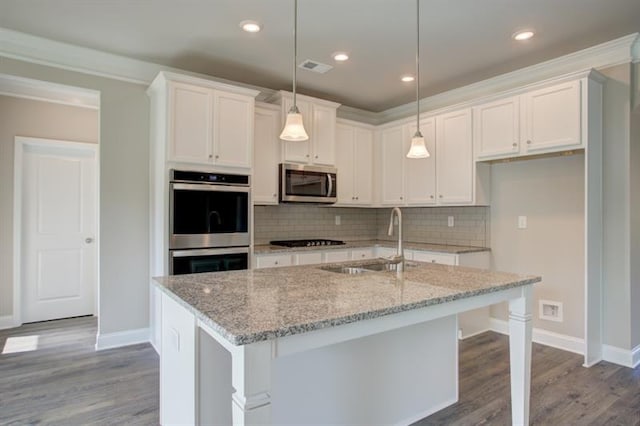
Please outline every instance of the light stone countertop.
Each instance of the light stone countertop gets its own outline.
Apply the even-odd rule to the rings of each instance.
[[[371,272],[355,275],[344,274],[327,271],[320,268],[339,264],[314,265],[183,275],[154,278],[156,285],[165,293],[180,303],[233,344],[242,345],[383,316],[541,281],[541,277],[527,276],[462,267],[409,261],[402,280],[396,278],[396,272]],[[341,263],[343,264],[371,264],[371,260]]]
[[[397,241],[375,240],[364,240],[362,241],[346,241],[344,245],[323,246],[303,247],[285,247],[266,244],[262,245],[254,245],[254,254],[268,254],[308,251],[346,249],[370,247],[374,247],[379,246],[393,248],[397,247]],[[466,246],[449,245],[409,242],[403,241],[403,248],[410,250],[419,250],[450,254],[457,254],[477,252],[490,251],[491,248]]]

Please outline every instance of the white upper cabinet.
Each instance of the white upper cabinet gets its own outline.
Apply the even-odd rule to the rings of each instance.
[[[297,95],[296,104],[303,118],[303,123],[306,131],[309,136],[309,140],[300,142],[283,141],[283,148],[282,157],[284,162],[290,162],[334,166],[336,162],[335,155],[336,127],[336,110],[339,104],[305,96]],[[286,119],[286,115],[294,102],[290,93],[280,91],[277,96],[281,103],[282,126]]]
[[[208,162],[213,156],[211,141],[211,133],[213,125],[213,115],[212,111],[213,101],[212,92],[208,89],[187,84],[173,83],[170,88],[168,105],[169,103],[169,153],[168,157],[172,161],[195,163],[202,162]]]
[[[583,121],[586,117],[584,98],[586,94],[587,78],[560,83],[478,105],[473,108],[474,120],[474,137],[475,159],[479,161],[547,153],[584,148]]]
[[[474,184],[471,115],[471,109],[469,108],[437,116],[436,127],[436,157],[437,179],[436,177],[438,203],[445,204],[468,204],[473,202],[473,188]]]
[[[166,111],[154,110],[153,120],[161,126],[161,120],[166,118],[167,122],[167,154],[166,158],[167,162],[185,163],[240,168],[250,168],[252,164],[254,97],[258,92],[171,73],[161,73],[150,87],[150,94],[159,98],[166,94]],[[158,135],[158,140],[165,139]]]
[[[371,129],[343,122],[336,125],[336,166],[338,170],[338,184],[337,188],[338,204],[345,205],[370,205],[372,201],[372,178],[373,156],[373,133]]]
[[[428,205],[436,203],[436,160],[437,156],[436,139],[436,128],[435,117],[420,120],[420,130],[425,139],[425,144],[430,154],[429,158],[415,159],[406,158],[406,154],[409,150],[411,142],[411,137],[416,133],[416,125],[411,123],[408,127],[408,131],[404,143],[404,155],[405,185],[406,201],[407,205]]]
[[[380,140],[381,165],[382,169],[381,174],[381,204],[386,205],[401,205],[405,203],[404,198],[404,159],[406,154],[405,149],[405,133],[403,124],[398,126],[384,129],[381,131]]]
[[[213,145],[214,161],[217,165],[235,167],[251,167],[252,161],[252,150],[254,134],[254,99],[243,95],[215,91],[214,98]]]
[[[520,151],[520,98],[516,96],[484,104],[473,108],[474,131],[473,135],[476,155],[476,158],[494,158],[498,156],[511,155]]]
[[[264,108],[256,106],[255,110],[254,143],[254,154],[252,186],[252,195],[254,204],[278,204],[278,166],[280,155],[280,147],[281,141],[279,140],[280,126],[280,112],[271,108]]]
[[[524,95],[524,105],[523,114],[525,122],[524,131],[525,149],[527,153],[534,153],[556,148],[577,148],[582,146],[581,129],[581,81],[573,81],[533,91]]]

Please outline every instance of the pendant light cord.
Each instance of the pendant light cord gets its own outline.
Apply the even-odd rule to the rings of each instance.
[[[294,0],[294,29],[293,34],[294,32],[293,65],[293,104],[292,109],[296,110],[297,113],[296,96],[296,91],[297,69],[297,17],[298,13],[297,9],[298,1]]]
[[[420,30],[419,24],[420,22],[419,16],[420,12],[419,5],[419,0],[416,0],[416,10],[417,28],[416,35],[417,33],[416,54],[416,122],[417,126],[416,129],[417,133],[420,133],[420,126],[419,122],[420,118],[420,100],[419,96],[420,78],[420,63],[419,56],[420,34],[419,36]]]

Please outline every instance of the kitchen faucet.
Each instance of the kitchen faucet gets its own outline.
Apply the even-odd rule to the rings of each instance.
[[[395,270],[399,273],[402,273],[404,268],[404,254],[402,242],[402,216],[401,211],[399,207],[394,207],[391,212],[388,233],[389,237],[393,235],[394,213],[398,219],[398,242],[397,251],[396,255],[390,258],[390,262],[397,265]]]

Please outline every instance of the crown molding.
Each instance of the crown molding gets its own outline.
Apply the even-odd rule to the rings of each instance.
[[[138,84],[148,86],[161,71],[178,73],[225,84],[260,91],[256,101],[263,101],[274,98],[279,91],[187,71],[47,39],[7,29],[0,27],[0,56]],[[628,63],[636,63],[640,61],[640,35],[635,33],[547,61],[429,97],[421,99],[421,111],[425,112],[529,84],[562,75],[593,68],[598,69]],[[380,112],[371,112],[342,105],[338,109],[338,117],[377,125],[407,117],[414,114],[415,104],[412,102]]]
[[[425,112],[437,109],[519,87],[555,77],[591,69],[601,69],[622,64],[636,62],[640,59],[640,36],[639,32],[540,63],[491,78],[419,100],[421,105],[420,111]],[[380,112],[379,117],[380,123],[385,123],[407,117],[415,113],[415,101]]]
[[[273,95],[275,90],[192,72],[91,49],[48,39],[0,27],[0,56],[38,64],[142,85],[149,86],[160,72],[174,73],[237,87],[255,90],[261,92],[255,99],[263,100]]]
[[[71,106],[93,109],[98,109],[100,104],[100,94],[98,91],[36,80],[16,76],[0,74],[0,95],[50,102]]]

